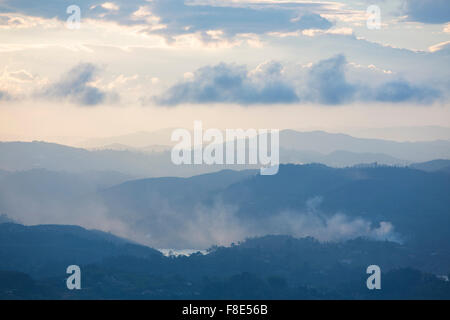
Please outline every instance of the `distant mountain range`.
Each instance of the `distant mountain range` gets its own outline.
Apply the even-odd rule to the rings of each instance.
[[[368,128],[350,129],[349,134],[360,137],[366,137],[370,138],[377,137],[377,139],[383,139],[399,141],[422,141],[445,140],[450,140],[450,127],[432,126],[405,126],[401,127],[394,127],[372,128]]]
[[[99,138],[94,138],[88,139],[79,143],[79,146],[83,148],[101,148],[105,146],[112,145],[123,145],[128,147],[140,149],[140,148],[144,148],[150,145],[162,145],[173,146],[175,143],[171,141],[171,132],[176,128],[167,128],[159,130],[150,132],[144,131],[137,132],[129,134],[119,136]]]
[[[152,139],[144,140],[145,133],[142,139],[148,143],[140,147],[131,146],[117,142],[98,146],[94,149],[89,150],[42,142],[8,142],[0,143],[0,170],[6,170],[10,171],[40,168],[56,171],[78,172],[95,171],[115,171],[129,176],[138,177],[190,176],[227,169],[239,170],[259,168],[255,165],[192,165],[176,166],[171,161],[170,143],[166,144],[152,144]],[[404,166],[411,163],[429,161],[437,159],[450,159],[450,141],[410,142],[398,142],[382,140],[356,138],[341,134],[332,134],[319,131],[311,132],[299,132],[291,130],[285,130],[280,132],[280,163],[321,163],[329,166],[342,167],[360,164],[374,163]],[[165,131],[166,138],[170,140],[170,133]]]
[[[438,159],[446,159],[450,158],[450,141],[446,140],[442,140],[422,142],[398,142],[386,140],[368,139],[357,138],[343,134],[332,134],[321,131],[305,132],[299,132],[292,130],[284,130],[280,132],[280,147],[294,150],[306,150],[318,152],[325,154],[340,150],[358,153],[378,153],[413,162],[417,162]]]
[[[450,173],[450,160],[438,159],[437,160],[427,161],[429,162],[417,163],[411,164],[410,167],[413,168],[429,172],[435,172]]]
[[[424,141],[422,142],[441,140],[450,140],[450,127],[428,126],[414,127],[396,127],[374,128],[360,128],[350,129],[348,134],[357,137],[371,139],[377,139],[399,141]],[[173,146],[175,143],[170,140],[172,131],[177,128],[168,128],[164,129],[151,131],[142,131],[124,135],[89,139],[79,142],[76,146],[84,148],[101,148],[107,145],[112,145],[117,144],[126,145],[133,148],[144,148],[149,145],[160,145]],[[324,131],[286,130],[287,131],[295,131],[301,133],[315,132],[316,133]],[[192,129],[187,130],[192,134]]]
[[[110,144],[102,146],[89,149],[87,150],[95,151],[104,150],[125,151],[137,152],[142,153],[142,152],[147,153],[154,153],[170,151],[172,147],[171,146],[161,145],[150,145],[138,148],[122,144],[116,143],[112,143],[114,144]]]

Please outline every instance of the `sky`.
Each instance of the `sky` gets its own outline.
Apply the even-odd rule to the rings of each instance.
[[[397,127],[450,126],[449,88],[450,84],[450,6],[449,0],[349,0],[345,1],[207,0],[121,0],[105,1],[83,0],[0,0],[0,140],[43,140],[69,144],[74,144],[87,138],[112,136],[177,127],[192,128],[194,120],[202,120],[204,128],[234,128],[320,130],[335,132],[349,132],[359,129]],[[80,9],[79,24],[74,10],[75,5]]]

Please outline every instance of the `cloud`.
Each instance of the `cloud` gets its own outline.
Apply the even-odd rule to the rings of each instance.
[[[285,68],[281,63],[272,61],[261,64],[253,70],[249,71],[243,66],[222,63],[218,65],[202,67],[155,98],[156,102],[161,105],[176,105],[188,103],[198,104],[215,103],[235,103],[244,105],[265,104],[286,104],[303,102],[327,105],[340,105],[357,101],[368,102],[393,103],[408,102],[421,104],[433,102],[442,96],[439,89],[430,86],[414,84],[401,78],[395,78],[392,72],[380,72],[375,66],[371,65],[364,69],[359,65],[347,63],[345,55],[337,55],[328,59],[322,60],[305,68]],[[350,68],[357,70],[360,76],[350,82],[347,77]],[[290,69],[287,73],[284,69]]]
[[[435,45],[429,47],[429,51],[431,52],[435,52],[443,50],[448,50],[449,47],[450,49],[450,41],[446,41],[439,43]]]
[[[42,93],[43,96],[50,98],[66,98],[72,102],[82,105],[89,106],[94,106],[99,104],[112,97],[109,93],[101,90],[93,85],[95,78],[99,71],[98,67],[90,63],[83,63],[76,66],[62,76],[60,80],[48,86]]]
[[[64,197],[54,197],[52,189],[40,188],[40,183],[31,184],[25,192],[20,193],[16,192],[20,184],[14,184],[13,189],[8,185],[0,185],[0,195],[5,201],[1,202],[0,223],[13,219],[22,224],[71,224],[106,231],[157,248],[194,249],[205,249],[215,245],[229,245],[243,240],[249,237],[262,236],[270,234],[281,234],[302,237],[310,236],[322,241],[341,241],[361,237],[377,240],[387,240],[400,242],[401,238],[395,231],[391,222],[381,222],[376,225],[365,219],[347,216],[342,213],[326,215],[318,210],[323,198],[317,197],[309,199],[306,211],[275,212],[267,217],[242,218],[238,213],[239,209],[236,205],[224,202],[219,197],[210,202],[201,202],[186,207],[173,204],[170,199],[158,193],[147,193],[147,201],[151,204],[151,210],[145,213],[127,205],[118,207],[113,206],[103,199],[85,195],[95,191],[98,186],[83,183],[75,177],[75,183],[64,184],[63,189]],[[56,187],[44,178],[43,185]],[[1,214],[7,211],[8,217]]]
[[[25,91],[23,87],[32,85],[34,81],[35,82],[39,82],[40,80],[28,71],[24,70],[9,71],[8,67],[6,65],[4,69],[0,74],[0,101],[20,100],[24,95]]]
[[[114,3],[110,2],[106,2],[102,4],[101,3],[101,7],[105,9],[113,11],[117,11],[119,10],[119,6]]]
[[[439,91],[430,87],[424,86],[421,87],[413,85],[403,80],[398,80],[396,81],[391,81],[383,84],[375,89],[374,100],[382,102],[408,102],[408,101],[420,103],[430,103],[441,96]]]
[[[327,29],[333,26],[331,22],[317,14],[312,13],[306,4],[261,4],[245,5],[223,6],[203,4],[199,5],[188,4],[181,0],[156,0],[151,3],[150,9],[157,16],[161,18],[161,23],[168,27],[160,31],[166,34],[175,34],[190,33],[199,31],[216,30],[221,30],[227,34],[232,35],[243,33],[252,33],[259,34],[274,31],[291,31],[309,29]]]
[[[279,31],[285,32],[309,29],[329,29],[333,24],[328,20],[316,13],[324,4],[311,2],[297,3],[269,3],[205,2],[201,3],[192,1],[178,0],[154,0],[145,2],[136,0],[118,0],[111,2],[101,2],[89,0],[78,0],[77,5],[81,7],[82,18],[88,18],[112,20],[125,25],[139,24],[148,25],[150,17],[158,22],[159,28],[150,27],[145,31],[159,33],[168,37],[199,32],[204,33],[213,30],[221,30],[227,37],[242,33],[252,33],[259,34]],[[33,1],[27,0],[5,0],[0,3],[0,12],[13,12],[49,18],[57,17],[62,21],[67,20],[66,8],[74,1],[58,0]]]
[[[156,98],[156,102],[163,105],[175,105],[185,103],[227,103],[250,104],[263,104],[290,103],[299,101],[295,91],[289,84],[282,80],[282,68],[281,64],[274,62],[269,62],[259,66],[251,72],[248,72],[246,67],[222,63],[215,66],[207,66],[199,69],[186,79],[170,88],[160,96]]]
[[[246,220],[239,217],[237,207],[223,203],[219,198],[211,205],[200,204],[195,207],[190,218],[177,221],[180,225],[176,233],[182,243],[189,244],[194,248],[207,248],[213,245],[229,245],[234,242],[242,241],[246,238],[275,234],[288,235],[296,237],[313,237],[320,241],[344,241],[361,237],[374,240],[402,242],[401,236],[396,232],[391,222],[381,221],[377,225],[365,219],[358,217],[350,217],[342,213],[338,213],[327,215],[320,212],[319,208],[322,201],[322,197],[315,197],[307,200],[307,210],[303,212],[286,211],[275,213],[268,217]],[[163,233],[162,238],[167,236]]]
[[[42,87],[46,83],[46,79],[42,78],[38,75],[24,69],[10,71],[7,65],[3,70],[0,74],[0,101],[2,100],[7,101],[12,100],[17,101],[22,100],[26,98],[30,95],[30,92],[34,91],[38,88]]]
[[[1,90],[0,91],[0,101],[6,101],[11,100],[11,97],[9,93],[5,91]]]
[[[34,80],[35,78],[35,76],[29,72],[25,70],[21,70],[10,72],[9,73],[6,69],[4,73],[7,73],[8,78],[12,80],[12,81],[21,82],[29,82]]]
[[[340,104],[352,101],[357,90],[356,86],[347,82],[345,73],[346,59],[344,55],[338,55],[329,59],[323,60],[313,65],[309,73],[307,89],[307,99],[324,104]]]
[[[260,228],[265,231],[261,234],[285,234],[297,237],[312,237],[320,241],[343,241],[353,239],[360,237],[376,240],[384,241],[385,240],[397,242],[402,242],[400,235],[394,231],[394,227],[391,222],[382,221],[376,226],[371,222],[365,219],[358,217],[353,218],[341,213],[329,214],[325,214],[321,212],[319,207],[323,201],[323,197],[317,196],[307,200],[306,205],[307,210],[305,212],[285,211],[279,213],[269,218],[261,224]]]
[[[340,35],[353,35],[353,31],[351,28],[345,27],[341,27],[343,28],[332,28],[327,30],[313,29],[307,29],[302,31],[302,35],[312,37],[325,34]]]
[[[366,238],[374,240],[401,242],[400,237],[394,230],[392,223],[384,221],[380,222],[378,226],[374,226],[371,222],[361,218],[351,218],[341,213],[338,213],[330,216],[322,215],[318,213],[307,213],[283,212],[269,219],[271,234],[287,234],[296,237],[312,237],[320,241],[343,241],[353,239],[360,237]]]
[[[407,15],[409,20],[414,21],[425,23],[433,24],[437,24],[446,23],[450,21],[450,2],[447,0],[405,0],[403,4],[403,13]]]
[[[450,33],[450,23],[447,23],[444,27],[443,32],[446,33]]]
[[[347,61],[344,55],[338,55],[329,59],[323,60],[313,65],[309,73],[306,90],[305,89],[306,100],[328,105],[337,105],[357,101],[370,101],[386,103],[398,103],[402,102],[425,103],[430,103],[441,96],[440,91],[431,87],[423,85],[415,85],[403,79],[388,80],[377,85],[373,86],[364,83],[348,82],[346,75]],[[370,73],[366,72],[364,76],[370,76]],[[373,69],[373,66],[369,66],[368,69]]]

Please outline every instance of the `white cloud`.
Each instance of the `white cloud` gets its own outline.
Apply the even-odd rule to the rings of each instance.
[[[310,29],[304,30],[303,29],[302,34],[306,36],[313,37],[319,35],[327,34],[344,35],[350,35],[354,34],[352,28],[344,27],[341,28],[334,28],[326,30],[314,29]]]
[[[60,28],[64,27],[64,23],[56,18],[50,18],[52,19],[47,18],[30,16],[25,15],[16,13],[0,13],[0,29],[29,29],[33,28],[40,27],[47,29],[52,28]]]
[[[429,47],[429,51],[432,52],[436,52],[441,50],[445,48],[450,44],[450,39],[449,41],[445,41]]]
[[[443,32],[448,33],[450,33],[450,23],[449,23],[445,25],[443,31]]]
[[[28,70],[20,69],[11,72],[7,66],[2,70],[4,71],[0,75],[0,91],[4,93],[8,93],[8,96],[16,98],[23,97],[29,94],[34,90],[42,87],[47,84],[48,80],[30,72]]]
[[[117,11],[121,8],[118,5],[112,2],[106,2],[102,4],[101,3],[101,7],[108,10],[113,11]]]

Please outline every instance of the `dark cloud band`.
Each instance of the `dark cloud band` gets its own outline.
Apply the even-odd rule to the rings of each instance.
[[[143,6],[148,7],[148,11],[165,27],[154,31],[150,24],[147,32],[161,34],[167,37],[194,32],[205,33],[210,30],[221,30],[225,36],[233,36],[240,33],[251,33],[260,34],[268,32],[285,32],[309,29],[329,29],[333,24],[328,20],[315,13],[322,5],[318,3],[276,4],[235,4],[228,6],[219,6],[211,4],[197,4],[182,0],[155,0],[148,2],[140,0],[119,0],[111,1],[119,8],[115,10],[109,10],[101,6],[102,2],[91,0],[80,0],[75,3],[81,8],[82,18],[89,18],[115,21],[124,25],[149,24],[146,16],[138,16],[132,15]],[[74,4],[72,0],[47,0],[43,1],[25,0],[5,0],[0,3],[0,12],[16,12],[34,16],[50,18],[57,17],[64,22],[67,18],[66,7]]]
[[[57,98],[68,99],[72,102],[80,105],[93,106],[103,103],[107,99],[108,93],[90,85],[90,82],[94,80],[99,68],[93,64],[87,63],[83,63],[74,67],[61,77],[61,79],[47,87],[40,95],[49,98]]]
[[[220,65],[203,67],[194,72],[192,79],[182,81],[174,85],[161,95],[155,98],[156,103],[163,105],[177,105],[187,103],[195,104],[216,103],[235,103],[243,105],[266,104],[288,104],[301,102],[328,105],[340,105],[357,101],[369,102],[392,103],[409,102],[419,104],[431,103],[442,96],[440,90],[429,86],[412,84],[406,80],[389,78],[376,85],[370,85],[370,71],[367,71],[367,83],[357,82],[350,82],[347,78],[347,61],[344,55],[339,55],[320,61],[315,64],[302,76],[291,73],[287,75],[283,74],[283,66],[276,62],[270,62],[250,72],[245,66],[239,66],[221,63]],[[305,72],[299,69],[298,73]],[[295,80],[299,78],[303,80]]]
[[[443,23],[450,22],[450,1],[446,0],[405,0],[403,7],[403,12],[407,15],[410,20],[420,22],[434,24],[439,24]]]

